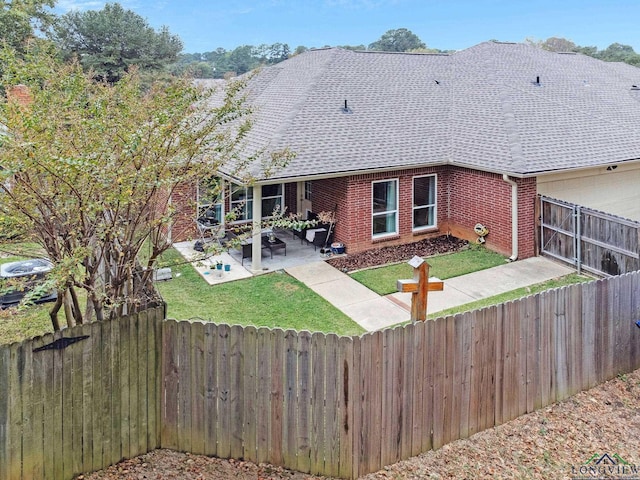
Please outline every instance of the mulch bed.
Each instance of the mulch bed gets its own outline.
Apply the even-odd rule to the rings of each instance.
[[[468,241],[445,235],[439,237],[421,240],[417,242],[403,245],[389,246],[368,250],[356,254],[343,256],[329,259],[327,262],[336,268],[344,272],[349,272],[366,268],[405,261],[409,260],[415,256],[426,257],[439,254],[455,252],[463,249],[468,246]]]

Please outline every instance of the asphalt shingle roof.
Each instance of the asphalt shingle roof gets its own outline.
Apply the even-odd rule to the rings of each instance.
[[[337,48],[309,51],[261,71],[249,81],[249,100],[256,108],[253,127],[247,138],[247,152],[267,146],[272,150],[288,147],[298,155],[271,178],[280,179],[429,165],[451,164],[515,175],[533,175],[537,173],[640,159],[640,92],[630,87],[640,84],[640,69],[624,64],[603,62],[584,55],[551,53],[529,45],[487,42],[450,55],[356,52]],[[346,99],[350,113],[342,112]]]

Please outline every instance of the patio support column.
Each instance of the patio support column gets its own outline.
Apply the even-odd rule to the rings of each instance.
[[[252,266],[251,268],[254,273],[262,270],[261,261],[261,252],[262,248],[261,239],[261,229],[262,207],[262,186],[258,184],[253,185],[253,186],[252,231]]]

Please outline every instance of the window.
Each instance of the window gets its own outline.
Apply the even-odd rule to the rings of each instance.
[[[223,219],[223,188],[220,179],[216,177],[212,177],[201,181],[198,186],[197,205],[198,218],[206,217],[209,222],[214,223],[220,223]]]
[[[414,177],[413,182],[413,229],[418,230],[436,227],[437,216],[436,213],[436,175],[428,175],[430,176]]]
[[[373,237],[383,236],[398,233],[398,179],[393,180],[381,181],[372,183],[372,233]]]
[[[237,212],[237,220],[251,220],[253,213],[253,187],[248,187],[234,186],[231,197],[231,209]],[[280,211],[284,205],[283,198],[283,184],[274,184],[272,185],[266,185],[262,186],[262,212],[263,218],[272,216],[275,211]]]
[[[304,199],[310,201],[312,200],[312,182],[310,181],[305,181],[304,186]]]

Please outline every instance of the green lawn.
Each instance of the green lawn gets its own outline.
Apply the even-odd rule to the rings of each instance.
[[[426,259],[430,266],[429,276],[435,276],[442,280],[466,274],[504,264],[507,258],[483,247],[471,246],[470,248],[454,253],[430,257]],[[373,268],[356,272],[350,275],[356,280],[380,295],[385,295],[397,292],[396,283],[398,279],[413,278],[413,268],[403,261],[402,263]]]
[[[286,274],[277,272],[213,286],[206,283],[190,264],[174,265],[183,259],[175,250],[170,250],[163,259],[162,264],[172,266],[173,274],[180,273],[179,277],[166,282],[159,282],[157,286],[168,306],[167,317],[178,319],[200,319],[219,323],[273,327],[288,329],[316,331],[349,336],[364,333],[363,329],[344,314],[298,281]]]
[[[191,265],[184,260],[177,251],[170,249],[162,259],[160,266],[171,266],[174,276],[173,280],[157,283],[158,287],[168,306],[168,317],[178,319],[199,319],[220,323],[274,327],[286,329],[317,331],[349,336],[362,334],[364,330],[341,312],[289,275],[277,272],[213,286],[206,283]],[[48,313],[50,303],[18,310],[12,309],[0,311],[0,344],[18,341],[52,331]],[[478,246],[460,252],[428,258],[431,268],[430,275],[445,279],[502,264],[505,258]],[[551,288],[589,280],[591,278],[573,274],[560,279],[517,290],[432,315],[430,318],[476,309],[510,300]],[[405,263],[353,273],[354,278],[382,294],[395,292],[396,279],[412,277],[412,268]],[[17,257],[1,258],[0,262],[17,261]]]

